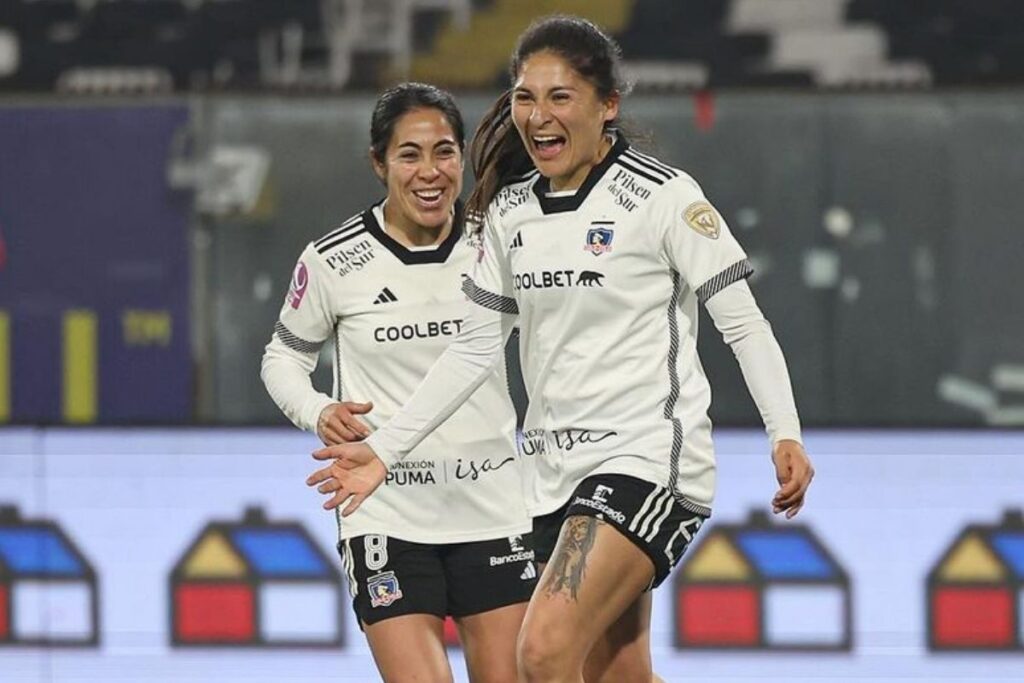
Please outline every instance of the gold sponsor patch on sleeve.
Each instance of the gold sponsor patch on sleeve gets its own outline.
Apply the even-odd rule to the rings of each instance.
[[[683,217],[687,225],[700,234],[711,239],[717,239],[720,233],[720,223],[718,215],[714,207],[705,201],[698,201],[691,204],[685,209]]]

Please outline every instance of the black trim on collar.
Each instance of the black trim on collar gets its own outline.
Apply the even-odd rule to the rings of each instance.
[[[366,210],[363,214],[364,225],[370,234],[404,264],[413,265],[445,263],[462,235],[462,228],[464,221],[464,207],[461,200],[456,200],[452,229],[446,239],[434,249],[412,250],[402,244],[386,233],[379,224],[372,210],[381,204],[383,201]]]
[[[533,190],[538,199],[542,211],[545,215],[577,210],[595,186],[611,166],[625,150],[629,148],[629,143],[620,132],[615,142],[602,161],[591,169],[583,183],[574,194],[567,196],[548,196],[550,189],[550,179],[541,175],[533,185]]]

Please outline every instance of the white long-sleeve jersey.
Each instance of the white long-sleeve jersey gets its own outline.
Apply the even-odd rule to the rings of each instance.
[[[411,250],[383,232],[382,204],[377,204],[306,247],[294,271],[290,289],[263,358],[261,376],[274,401],[299,428],[314,431],[322,409],[334,401],[374,401],[373,411],[362,417],[372,429],[381,426],[404,404],[443,350],[460,331],[466,300],[461,290],[462,278],[471,271],[477,252],[462,236],[460,206],[451,235],[434,249]],[[461,408],[389,471],[385,485],[354,514],[338,521],[340,539],[367,534],[383,534],[418,543],[457,543],[521,534],[530,529],[522,492],[521,461],[515,447],[515,415],[508,392],[504,363],[492,363],[474,382],[474,388]],[[322,344],[332,343],[335,369],[333,397],[317,392],[310,381]]]
[[[468,394],[500,350],[509,330],[518,319],[523,374],[530,401],[520,450],[528,459],[527,505],[532,515],[545,514],[563,505],[582,478],[599,473],[626,474],[670,488],[684,507],[709,515],[715,488],[715,463],[709,418],[710,388],[697,354],[697,304],[703,302],[734,352],[772,440],[800,439],[800,428],[784,358],[745,281],[753,269],[726,224],[690,175],[634,150],[622,137],[572,196],[550,195],[547,180],[535,173],[502,189],[488,210],[476,268],[465,289],[476,306],[465,315],[462,333],[431,371],[406,408],[367,441],[390,469],[399,466],[407,452]]]

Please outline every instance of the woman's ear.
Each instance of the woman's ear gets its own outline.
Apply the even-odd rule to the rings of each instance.
[[[368,155],[374,172],[380,181],[386,185],[387,172],[386,165],[376,157],[372,148],[371,148]]]
[[[617,91],[613,91],[604,102],[606,109],[604,116],[605,123],[613,121],[618,117],[619,111],[619,107],[621,100],[621,94]]]

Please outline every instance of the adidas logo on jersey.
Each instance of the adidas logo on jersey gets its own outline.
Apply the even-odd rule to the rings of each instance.
[[[512,250],[523,247],[523,240],[522,236],[521,231],[516,233],[516,235],[510,245],[509,249]]]
[[[374,305],[395,302],[398,300],[394,293],[387,287],[385,287],[373,302]]]
[[[520,578],[522,580],[531,580],[537,578],[537,572],[535,564],[531,561],[527,563],[527,564],[523,572],[521,573]]]

